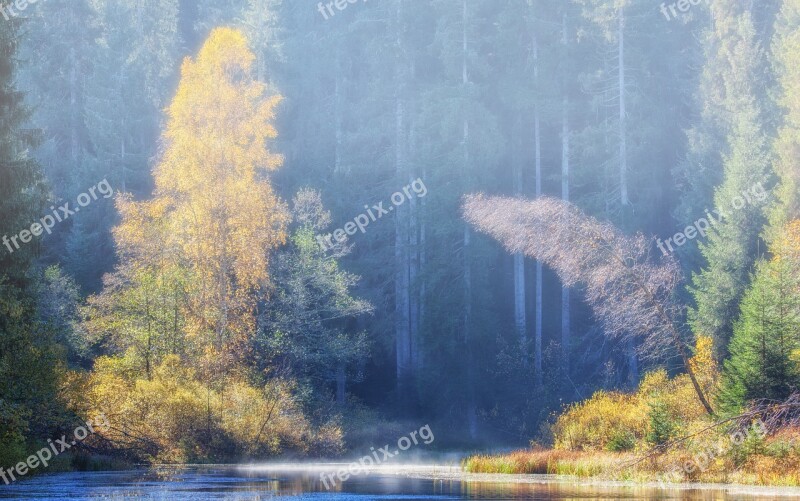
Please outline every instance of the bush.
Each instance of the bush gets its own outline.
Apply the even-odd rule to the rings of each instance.
[[[28,417],[30,413],[28,410],[0,399],[0,467],[13,465],[23,459],[27,455],[26,451],[25,436],[28,430]]]
[[[268,457],[287,452],[303,455],[321,451],[340,451],[342,442],[341,433],[336,423],[326,423],[316,428],[308,421],[293,394],[295,389],[292,381],[272,380],[263,386],[255,386],[241,376],[229,376],[222,382],[207,384],[199,380],[193,368],[184,366],[179,356],[166,356],[162,363],[153,369],[150,379],[136,376],[127,357],[102,357],[97,359],[93,372],[80,384],[73,384],[72,390],[83,392],[73,398],[80,413],[89,417],[103,413],[110,424],[110,429],[101,431],[91,437],[93,445],[113,451],[125,451],[131,459],[167,463],[200,462]]]
[[[612,392],[599,391],[586,401],[572,405],[557,420],[554,426],[555,445],[557,449],[597,451],[608,450],[625,445],[627,450],[630,441],[635,441],[643,437],[647,432],[647,412],[635,395]]]
[[[636,442],[635,438],[631,432],[620,432],[618,431],[612,436],[606,447],[607,451],[616,452],[628,451],[635,448]]]
[[[554,440],[556,449],[596,451],[626,451],[661,444],[685,432],[686,422],[706,422],[707,416],[703,407],[699,402],[689,376],[682,374],[671,379],[662,368],[645,375],[636,392],[629,393],[598,391],[588,400],[574,404],[559,416],[553,428]],[[701,336],[697,342],[694,356],[690,362],[706,394],[713,396],[716,388],[719,372],[713,360],[711,339]]]
[[[677,426],[666,405],[663,401],[650,402],[650,413],[649,411],[650,422],[649,431],[647,435],[647,441],[652,445],[663,445],[673,438],[676,430]]]

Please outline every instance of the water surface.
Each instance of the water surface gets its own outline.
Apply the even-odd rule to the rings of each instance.
[[[141,471],[74,473],[42,475],[0,488],[0,499],[136,499],[159,500],[262,500],[266,499],[359,501],[364,500],[456,500],[471,499],[510,500],[553,500],[658,499],[667,500],[800,499],[800,489],[770,489],[735,486],[680,486],[636,485],[579,481],[562,477],[539,475],[512,476],[494,475],[463,475],[456,466],[438,465],[395,466],[385,465],[334,484],[327,475],[327,489],[320,474],[334,474],[347,465],[331,464],[279,464],[242,466],[223,465],[155,468]]]

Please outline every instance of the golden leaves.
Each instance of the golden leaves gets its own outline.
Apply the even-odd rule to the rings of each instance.
[[[181,294],[181,300],[170,302],[180,306],[181,335],[194,346],[192,353],[202,353],[203,347],[213,346],[216,351],[252,335],[255,328],[254,309],[256,291],[268,282],[269,251],[284,243],[288,211],[272,189],[265,175],[282,164],[282,156],[271,152],[268,145],[278,134],[272,123],[281,96],[268,96],[266,86],[253,78],[250,71],[255,58],[241,32],[226,27],[213,31],[195,59],[187,58],[182,65],[181,80],[174,99],[167,110],[167,125],[162,137],[164,150],[161,160],[154,170],[155,188],[153,200],[138,202],[122,196],[117,204],[123,221],[114,231],[122,263],[119,269],[129,274],[127,282],[145,284],[135,270],[146,269],[157,276],[170,276],[170,282],[181,285],[168,288]],[[148,308],[133,308],[130,312],[153,311]],[[160,335],[148,327],[147,336]]]

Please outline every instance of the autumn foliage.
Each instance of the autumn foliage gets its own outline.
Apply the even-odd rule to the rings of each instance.
[[[574,404],[558,417],[553,429],[556,448],[567,450],[602,451],[642,450],[686,434],[694,423],[703,420],[705,412],[694,396],[694,389],[687,375],[681,375],[671,378],[662,368],[645,375],[636,392],[598,391],[588,400]],[[714,362],[711,340],[707,337],[700,337],[697,342],[694,356],[690,361],[706,393],[714,396],[719,378],[719,370]]]
[[[270,253],[284,242],[288,214],[284,203],[274,193],[267,175],[281,165],[283,158],[270,150],[277,133],[272,123],[281,96],[268,94],[266,86],[251,76],[254,57],[242,32],[225,28],[213,31],[195,59],[185,59],[176,96],[168,109],[162,156],[154,170],[155,188],[152,199],[139,201],[125,194],[118,201],[121,222],[113,231],[120,261],[113,274],[105,276],[103,292],[89,299],[84,324],[93,340],[108,347],[115,355],[99,358],[72,405],[86,413],[103,411],[114,425],[103,438],[115,448],[141,459],[172,462],[198,461],[238,454],[266,456],[288,450],[335,453],[341,445],[341,434],[333,422],[312,426],[295,396],[292,379],[267,379],[249,359],[256,333],[257,305],[269,287]]]

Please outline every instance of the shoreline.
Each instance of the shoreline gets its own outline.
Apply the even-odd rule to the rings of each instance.
[[[588,487],[631,488],[640,488],[670,490],[724,490],[732,494],[769,495],[800,497],[800,487],[755,485],[728,483],[691,483],[647,482],[625,481],[552,474],[471,473],[463,471],[452,471],[447,474],[426,474],[420,471],[407,475],[411,478],[468,482],[497,483],[524,484],[558,484]]]
[[[788,496],[800,498],[800,487],[788,486],[739,484],[740,483],[686,482],[673,483],[668,482],[621,480],[611,480],[594,477],[587,477],[553,474],[479,473],[466,472],[460,465],[454,464],[420,463],[415,464],[403,463],[376,465],[358,476],[403,476],[407,478],[440,481],[509,484],[569,485],[579,487],[595,487],[618,488],[674,490],[726,491],[731,494],[762,496],[767,495]],[[323,472],[334,472],[350,463],[343,462],[274,462],[246,464],[158,464],[145,467],[140,469],[229,469],[254,473],[283,473],[316,475]]]

